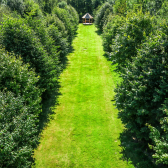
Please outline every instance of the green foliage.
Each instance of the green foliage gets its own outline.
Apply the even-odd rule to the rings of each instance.
[[[167,97],[164,102],[163,107],[161,107],[162,113],[165,114],[165,117],[161,118],[160,121],[160,126],[161,128],[150,126],[152,125],[148,125],[148,128],[149,126],[151,132],[150,133],[150,137],[153,141],[153,145],[149,145],[155,152],[155,154],[153,154],[153,158],[157,159],[156,160],[156,163],[159,164],[159,163],[168,164],[168,116],[168,104]]]
[[[40,109],[39,103],[41,99],[40,97],[41,93],[41,91],[40,89],[36,87],[36,85],[39,79],[36,76],[35,72],[31,71],[28,71],[29,64],[23,66],[22,64],[21,58],[17,59],[15,58],[14,54],[6,54],[4,50],[0,50],[0,63],[1,61],[0,68],[0,73],[1,71],[0,78],[0,90],[3,91],[4,89],[12,92],[17,96],[21,95],[25,100],[27,105],[30,105],[32,109],[32,113],[38,113],[39,107]]]
[[[3,16],[7,16],[6,15],[10,16],[11,14],[11,12],[9,8],[4,5],[0,5],[0,24],[2,24],[3,20],[4,22]]]
[[[164,19],[168,19],[168,2],[166,1],[165,0],[162,4],[161,8],[158,10],[157,14],[160,18],[161,16],[161,19],[166,18]]]
[[[62,9],[62,8],[55,7],[53,11],[54,14],[57,15],[57,16],[64,24],[67,31],[68,38],[68,42],[71,44],[73,38],[76,30],[77,28],[77,22],[75,20],[74,16],[69,12],[71,8],[67,7],[66,9]],[[71,11],[72,13],[72,10]]]
[[[116,93],[116,106],[120,111],[119,116],[126,127],[133,135],[147,147],[149,143],[154,146],[154,150],[156,151],[156,155],[153,156],[158,159],[158,163],[162,162],[168,164],[165,161],[167,154],[165,155],[167,151],[166,147],[163,151],[163,146],[167,147],[166,131],[167,125],[167,121],[165,112],[164,112],[166,108],[163,105],[167,99],[168,95],[168,85],[167,81],[168,61],[168,46],[167,39],[168,41],[168,36],[161,31],[157,31],[155,35],[149,36],[147,41],[141,45],[141,50],[140,48],[137,55],[132,62],[128,62],[128,64],[123,74],[121,74],[123,81],[117,88],[115,91]],[[152,138],[155,142],[153,144],[150,138]],[[159,144],[159,140],[163,142],[162,144]],[[147,127],[150,126],[151,130]],[[149,132],[152,131],[152,133]]]
[[[97,9],[97,7],[102,5],[104,1],[100,0],[92,0],[92,3],[93,9]],[[87,12],[86,11],[86,13],[87,13]]]
[[[34,17],[37,16],[42,16],[42,13],[40,9],[38,4],[33,1],[35,0],[7,0],[9,1],[4,1],[0,3],[3,4],[7,6],[12,10],[10,11],[17,11],[17,13],[21,15],[23,17],[25,17],[25,15],[30,15]]]
[[[34,71],[28,70],[29,66],[28,64],[24,65],[20,58],[16,59],[14,54],[10,54],[1,49],[0,52],[0,87],[0,154],[1,152],[0,161],[0,167],[29,167],[31,163],[31,157],[33,148],[36,144],[38,139],[37,136],[37,128],[38,116],[41,111],[41,91],[36,85],[39,80]]]
[[[49,15],[46,17],[46,21],[47,31],[50,37],[52,37],[54,45],[57,46],[57,51],[59,54],[59,60],[62,62],[63,61],[65,57],[68,52],[69,45],[67,39],[67,32],[65,28],[64,24],[54,13],[53,15]]]
[[[50,37],[52,37],[53,41],[55,46],[57,46],[57,52],[59,52],[59,58],[61,62],[64,60],[66,55],[67,55],[68,51],[68,44],[67,39],[62,37],[62,35],[57,28],[58,27],[55,27],[52,23],[47,29],[48,32]]]
[[[62,1],[58,3],[58,7],[60,8],[64,8],[63,9],[67,6],[67,3],[64,1]]]
[[[69,13],[72,17],[72,22],[74,26],[75,31],[76,31],[78,27],[77,26],[79,22],[79,16],[76,10],[70,5],[66,7],[68,8],[66,9],[70,12]]]
[[[51,14],[53,9],[54,9],[55,5],[56,7],[57,5],[60,0],[35,0],[39,5],[42,10],[44,14]]]
[[[145,11],[149,11],[151,15],[156,15],[159,9],[161,8],[163,0],[145,0],[147,1],[143,2],[143,7]]]
[[[121,15],[125,15],[129,12],[138,10],[142,9],[143,13],[149,12],[152,15],[157,15],[162,7],[163,4],[167,2],[164,0],[116,0],[115,2],[114,9],[114,13],[117,14]]]
[[[125,15],[127,11],[127,5],[126,0],[117,0],[115,1],[114,10],[115,15],[116,14]]]
[[[111,46],[115,38],[116,34],[117,34],[121,33],[119,31],[119,27],[120,27],[124,24],[126,19],[124,17],[117,15],[116,16],[110,15],[109,17],[106,25],[104,25],[103,30],[103,35],[102,33],[103,40],[103,44],[104,50],[108,55],[111,51],[112,53],[112,49]]]
[[[95,19],[95,23],[98,28],[102,31],[103,29],[104,24],[106,21],[107,18],[108,20],[108,15],[112,14],[113,10],[111,5],[107,2],[106,3],[101,6],[101,7],[97,12]]]
[[[10,52],[12,51],[16,54],[21,55],[22,58],[25,63],[30,63],[30,67],[35,68],[36,73],[40,75],[40,79],[38,83],[40,87],[48,92],[51,92],[56,86],[57,76],[57,63],[53,59],[52,57],[48,55],[46,50],[44,50],[43,46],[32,29],[26,25],[24,20],[20,19],[16,19],[10,18],[6,20],[1,28],[2,35],[1,33],[1,44],[4,45],[6,50]]]
[[[35,114],[31,114],[30,112],[31,110],[31,106],[27,106],[24,99],[20,96],[16,97],[10,92],[5,93],[0,91],[0,131],[1,129],[0,136],[0,154],[1,152],[0,161],[0,167],[8,167],[6,168],[17,167],[26,168],[30,167],[31,163],[31,162],[30,158],[32,154],[33,148],[36,144],[38,139],[36,135],[37,133],[37,128],[36,124],[37,120],[37,116]]]
[[[130,9],[132,12],[133,8],[136,8],[137,4],[142,2],[138,1],[139,0],[127,0],[126,3],[127,9],[127,13],[129,11],[130,13]]]
[[[46,18],[46,25],[47,27],[51,25],[52,24],[56,27],[57,27],[59,31],[62,35],[63,37],[67,37],[67,33],[64,23],[54,14],[50,15],[47,15]]]
[[[23,14],[24,12],[24,8],[25,8],[23,0],[8,0],[7,2],[7,6],[9,6],[12,11],[18,11],[19,14]]]
[[[45,21],[45,17],[44,16],[42,21],[42,19],[34,20],[36,19],[29,19],[28,22],[30,27],[35,31],[36,35],[40,40],[41,44],[42,44],[44,49],[46,50],[44,51],[47,51],[49,58],[50,56],[53,60],[53,64],[54,62],[56,67],[58,64],[58,55],[59,53],[57,52],[57,48],[54,44],[54,39],[52,39],[52,38],[48,33]],[[58,66],[57,69],[58,71]]]
[[[132,14],[127,16],[126,22],[121,26],[119,22],[119,26],[117,29],[117,34],[115,34],[115,38],[112,42],[111,48],[112,52],[109,55],[113,63],[114,64],[118,63],[117,68],[120,72],[122,68],[127,66],[127,62],[131,62],[133,57],[136,57],[138,49],[142,48],[141,47],[141,44],[145,41],[147,36],[153,31],[154,31],[153,26],[153,24],[155,20],[155,18],[150,16],[149,14],[145,14],[145,15],[140,12],[136,14],[134,13]]]
[[[25,0],[24,3],[25,7],[24,12],[25,15],[28,15],[34,17],[42,17],[42,12],[38,4],[36,3],[32,0]]]

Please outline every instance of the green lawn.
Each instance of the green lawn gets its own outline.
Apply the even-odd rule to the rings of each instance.
[[[59,104],[55,110],[55,114],[48,124],[48,126],[43,130],[39,145],[34,154],[35,162],[35,167],[42,168],[54,168],[56,167],[67,168],[71,167],[76,168],[133,168],[134,166],[121,159],[122,155],[120,154],[121,148],[119,147],[120,141],[118,140],[120,132],[122,132],[123,128],[121,122],[117,117],[117,111],[113,105],[114,102],[110,101],[114,98],[114,91],[115,85],[119,79],[117,75],[111,71],[111,62],[108,62],[104,56],[101,37],[97,35],[95,26],[85,26],[79,23],[78,33],[72,44],[74,51],[68,55],[68,63],[67,67],[60,76],[60,83],[61,87],[60,89],[61,95],[58,99]]]

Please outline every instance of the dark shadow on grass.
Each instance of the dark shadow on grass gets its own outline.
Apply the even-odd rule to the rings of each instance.
[[[63,70],[67,68],[68,63],[68,59],[67,56],[68,54],[69,56],[69,54],[74,52],[74,48],[71,46],[73,45],[71,45],[68,50],[68,52],[67,55],[64,56],[64,57],[60,59],[60,63],[62,68],[61,72],[61,74]],[[77,34],[77,32],[75,35],[76,38]]]
[[[75,53],[73,52],[75,51],[73,47],[71,46],[69,49],[69,54],[71,53]]]
[[[68,54],[62,59],[61,60],[62,67],[61,74],[65,68],[66,69],[68,64],[68,60],[67,55],[74,52],[74,49],[71,45],[69,48]]]
[[[54,113],[53,108],[58,105],[59,105],[57,99],[61,94],[59,91],[60,86],[58,82],[57,89],[56,87],[55,92],[52,93],[48,99],[42,101],[42,111],[39,116],[39,135],[42,131],[47,125],[50,120],[53,119],[52,116]]]
[[[73,39],[77,37],[78,34],[77,31],[74,33],[74,38]],[[79,28],[79,24],[78,23],[77,30]]]
[[[122,153],[122,160],[131,161],[135,168],[166,168],[165,166],[160,164],[161,165],[157,165],[156,166],[155,161],[152,157],[153,151],[148,148],[149,147],[144,146],[143,142],[139,142],[129,131],[125,130],[125,131],[121,133],[119,138],[121,142],[121,146],[122,150],[121,155]]]
[[[108,54],[106,53],[105,52],[103,56],[108,60],[106,61],[111,61],[111,60]]]
[[[95,31],[99,36],[102,35],[103,32],[102,31],[98,29],[98,30]]]
[[[108,53],[105,52],[103,56],[109,61],[111,61],[111,60]],[[94,31],[98,34],[97,35],[101,36],[103,33],[102,31],[98,29],[99,30]]]
[[[59,90],[61,86],[58,80],[57,87],[56,86],[55,90],[51,95],[47,96],[47,98],[42,100],[42,111],[39,116],[39,135],[42,131],[47,125],[50,120],[53,119],[52,116],[54,113],[53,109],[57,106],[59,105],[58,100],[58,98],[61,94]],[[68,65],[68,59],[66,55],[61,61],[62,67],[61,73],[63,73],[64,69],[66,69]],[[69,53],[67,54],[73,53],[74,51],[73,47],[71,46],[69,49]]]
[[[53,94],[47,95],[47,98],[43,99],[42,102],[42,111],[39,116],[39,121],[38,126],[39,124],[38,133],[39,138],[44,128],[48,125],[49,121],[53,119],[53,114],[55,114],[54,109],[59,105],[58,98],[61,95],[60,90],[61,85],[58,79],[57,83],[57,87],[56,87],[54,92],[51,93]],[[74,47],[73,49],[72,44],[69,48],[68,54],[62,58],[61,63],[60,62],[62,68],[60,72],[60,74],[63,73],[64,69],[66,69],[68,65],[68,60],[67,55],[74,52]],[[39,146],[40,142],[39,142],[32,148],[36,149]],[[30,161],[31,159],[34,167],[35,161],[35,159],[31,158],[30,157]],[[76,38],[77,34],[77,32],[75,35]]]
[[[39,116],[39,121],[38,125],[39,125],[38,129],[38,133],[37,133],[39,137],[39,139],[44,128],[48,125],[49,121],[53,119],[53,114],[55,113],[53,109],[58,105],[58,98],[60,94],[61,96],[61,93],[59,91],[60,86],[58,82],[55,92],[54,92],[48,96],[47,97],[46,99],[42,100],[42,111]],[[35,159],[31,157],[30,159],[32,163],[32,166],[35,167]],[[36,145],[32,148],[37,149],[40,143],[39,140]]]
[[[59,105],[58,100],[58,98],[61,94],[59,90],[61,86],[59,82],[58,81],[57,86],[55,89],[55,92],[54,92],[46,99],[42,101],[42,111],[39,116],[39,134],[41,133],[45,126],[46,127],[48,123],[52,118],[53,120],[52,116],[54,113],[53,109],[57,106]],[[68,59],[66,55],[61,61],[62,67],[61,73],[67,68],[68,64]],[[74,48],[71,46],[69,49],[69,53],[67,54],[69,54],[74,52]]]

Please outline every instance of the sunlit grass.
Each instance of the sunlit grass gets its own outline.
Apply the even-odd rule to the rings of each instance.
[[[113,105],[114,89],[119,78],[115,73],[111,71],[111,62],[108,62],[104,56],[101,37],[97,35],[95,26],[85,26],[80,23],[77,36],[73,42],[73,48],[74,50],[68,57],[69,62],[67,67],[62,74],[60,78],[60,82],[61,86],[60,91],[62,95],[58,98],[59,104],[56,108],[53,118],[43,132],[40,140],[40,144],[34,154],[35,162],[35,167],[44,168],[66,167],[81,168],[132,168],[133,166],[122,159],[121,151],[119,139],[119,134],[123,129],[121,122],[117,117],[117,111]]]

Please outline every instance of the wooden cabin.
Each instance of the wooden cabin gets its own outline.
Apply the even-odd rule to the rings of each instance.
[[[83,24],[92,24],[93,22],[93,17],[88,13],[87,13],[82,17],[83,21]]]

